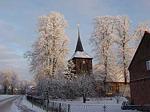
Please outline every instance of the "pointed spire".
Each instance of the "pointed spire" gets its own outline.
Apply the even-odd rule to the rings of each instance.
[[[78,51],[84,51],[83,48],[82,43],[80,37],[79,24],[77,25],[78,29],[78,39],[75,52]]]

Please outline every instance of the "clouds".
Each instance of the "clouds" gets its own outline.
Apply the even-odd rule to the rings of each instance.
[[[14,28],[10,25],[4,21],[0,20],[0,29],[1,39],[2,37],[6,37],[6,36],[10,38],[9,32],[13,31],[12,32],[14,31]]]
[[[23,79],[30,79],[28,76],[29,72],[28,74],[28,66],[25,59],[23,59],[23,57],[17,54],[15,50],[14,52],[13,50],[8,48],[8,47],[1,44],[0,47],[0,70],[11,69],[12,69],[17,72],[18,72],[22,80]]]
[[[25,51],[25,46],[22,46],[23,42],[24,44],[24,39],[23,39],[20,37],[19,37],[17,32],[15,28],[16,27],[12,27],[14,26],[4,21],[0,20],[0,70],[9,69],[13,69],[17,72],[21,74],[20,76],[22,79],[26,78],[24,79],[28,79],[30,78],[25,76],[29,74],[28,66],[26,61],[23,57],[23,55]]]
[[[138,0],[138,2],[142,5],[144,5],[142,7],[147,9],[148,8],[150,7],[150,1],[148,0]]]
[[[81,39],[83,42],[84,48],[86,52],[91,53],[91,47],[88,40],[91,35],[92,29],[92,20],[95,16],[110,15],[129,15],[135,25],[140,21],[142,21],[150,18],[149,14],[150,10],[149,8],[150,4],[149,0],[126,0],[122,1],[118,0],[0,0],[0,69],[10,67],[14,68],[18,70],[23,78],[30,77],[30,73],[28,67],[27,61],[23,58],[23,54],[28,50],[29,50],[33,42],[37,39],[38,35],[37,31],[38,29],[38,17],[43,15],[47,15],[50,11],[58,11],[62,13],[65,17],[69,23],[69,28],[68,26],[67,32],[70,38],[70,50],[71,48],[70,54],[73,54],[77,38],[77,31],[76,24],[79,22],[81,25]]]
[[[0,38],[1,36],[0,41],[2,42],[6,41],[4,42],[9,42],[14,43],[18,41],[16,40],[18,40],[16,31],[15,27],[8,23],[4,21],[0,20]]]

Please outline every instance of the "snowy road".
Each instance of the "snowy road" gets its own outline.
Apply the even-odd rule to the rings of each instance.
[[[32,104],[26,100],[25,96],[14,96],[8,95],[6,96],[0,95],[0,112],[44,112],[43,110],[35,106],[32,106]]]
[[[6,98],[2,100],[0,100],[0,112],[10,112],[10,111],[12,107],[12,105],[14,102],[19,96],[12,96],[7,98]]]

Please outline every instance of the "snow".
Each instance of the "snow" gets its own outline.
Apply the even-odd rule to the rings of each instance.
[[[117,104],[110,104],[112,105],[105,104],[107,105],[101,104],[93,104],[95,105],[89,104],[91,105],[85,104],[86,105],[82,104],[81,105],[77,104],[79,105],[71,105],[71,112],[80,112],[78,111],[83,112],[99,112],[97,111],[103,112],[104,110],[104,105],[106,108],[106,112],[136,112],[138,111],[128,110],[123,110],[121,109],[121,105]]]
[[[17,102],[13,103],[11,107],[10,112],[21,112],[21,110],[19,110],[16,104],[16,103]]]
[[[82,103],[82,98],[77,99],[72,101],[66,100],[67,101],[59,100],[50,101],[52,100],[49,101],[54,102],[57,104],[61,103],[62,104],[62,108],[66,108],[63,110],[67,110],[68,108],[68,103],[70,106],[70,112],[104,112],[104,107],[106,107],[105,110],[105,112],[139,112],[135,110],[121,110],[121,105],[123,101],[125,101],[127,100],[123,97],[122,96],[119,100],[119,102],[117,105],[116,98],[114,97],[112,98],[87,98],[90,100],[85,103]],[[34,105],[32,107],[32,104],[28,101],[27,100],[25,96],[21,96],[21,97],[15,100],[12,104],[10,111],[7,112],[20,112],[24,111],[29,112],[45,112],[45,111],[38,107]],[[6,95],[5,97],[10,97]]]
[[[104,98],[106,99],[102,98],[90,99],[90,101],[85,102],[87,103],[82,103],[81,99],[80,99],[73,101],[53,101],[56,102],[64,104],[70,104],[70,109],[71,111],[69,112],[103,112],[104,110],[104,105],[106,108],[106,112],[139,112],[135,110],[122,110],[121,107],[122,102],[126,100],[126,99],[122,97],[121,99],[120,97],[119,103],[118,105],[115,98]]]
[[[17,100],[15,99],[19,96],[15,95],[0,95],[0,110],[3,112],[20,112],[18,109],[18,108],[15,103]],[[15,101],[14,102],[14,100],[15,100]]]
[[[10,99],[5,101],[5,99],[12,97],[16,98],[14,96],[16,95],[0,95],[0,99],[4,100],[0,105],[1,105],[5,107],[4,110],[8,112],[45,112],[45,111],[38,107],[34,105],[32,107],[32,104],[28,101],[27,101],[25,96],[21,96],[16,99],[13,101],[13,98]],[[12,101],[12,103],[9,102]]]
[[[15,95],[0,95],[0,101],[1,101],[7,98],[13,97]]]
[[[72,58],[76,57],[77,58],[91,58],[86,52],[82,51],[77,51],[73,54]]]
[[[31,105],[33,104],[28,101],[27,100],[25,96],[24,96],[21,102],[21,106],[22,105],[27,108],[33,111],[34,112],[45,112],[45,111],[41,109],[41,108],[34,105]]]

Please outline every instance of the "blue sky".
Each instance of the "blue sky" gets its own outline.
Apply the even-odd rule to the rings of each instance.
[[[68,57],[72,55],[74,51],[76,43],[77,37],[77,28],[76,23],[80,23],[81,40],[82,40],[84,48],[86,52],[93,56],[93,53],[90,44],[89,39],[91,35],[93,26],[92,24],[93,20],[92,19],[97,16],[114,15],[126,15],[130,18],[133,29],[137,24],[145,21],[150,20],[150,0],[0,0],[0,69],[15,69],[19,74],[22,79],[32,79],[33,75],[29,71],[29,67],[26,59],[23,58],[23,54],[27,51],[31,49],[31,46],[38,36],[37,30],[38,22],[38,16],[46,15],[52,11],[57,11],[63,14],[69,25],[66,31],[70,39],[69,49],[70,48]]]

